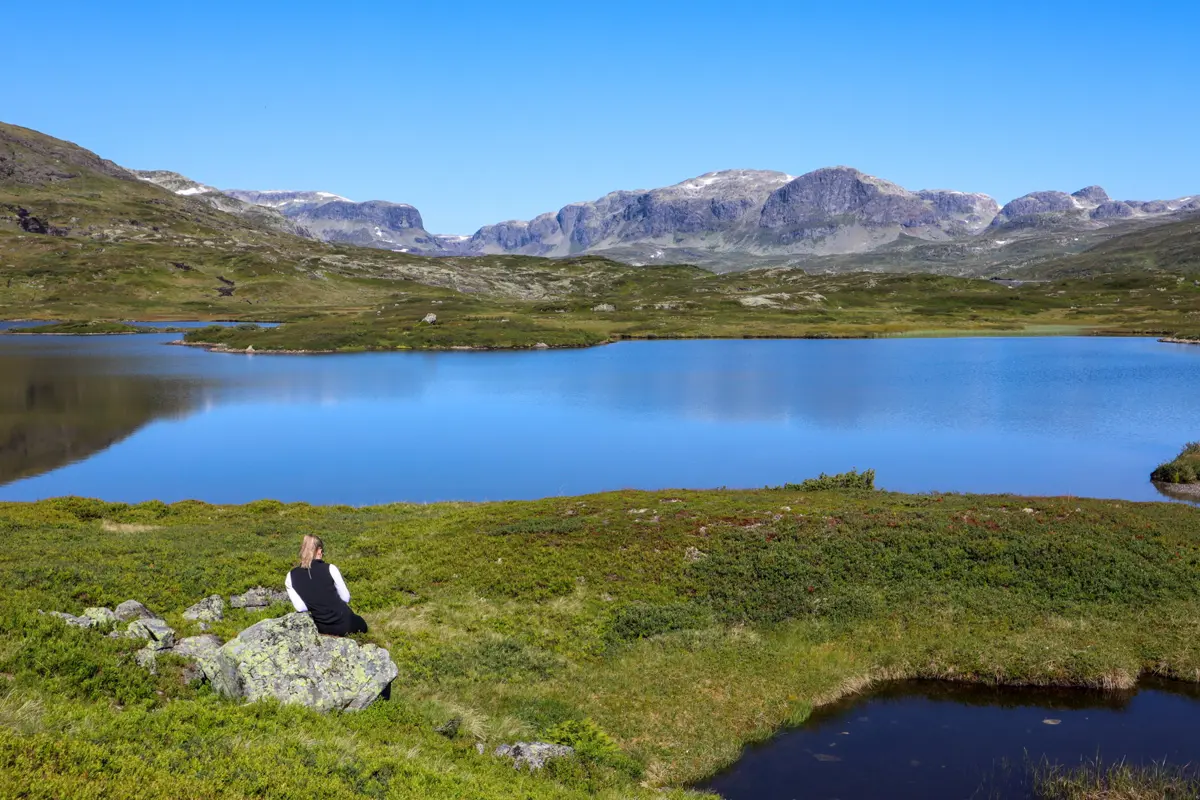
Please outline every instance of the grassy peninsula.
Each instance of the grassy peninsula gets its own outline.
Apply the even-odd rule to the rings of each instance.
[[[0,795],[34,797],[486,797],[491,798],[684,797],[684,788],[736,758],[742,746],[806,718],[812,708],[884,678],[929,677],[997,683],[1127,687],[1143,672],[1200,681],[1200,518],[1186,505],[1012,496],[914,495],[820,487],[869,484],[865,475],[756,491],[622,492],[528,502],[330,507],[263,501],[233,508],[198,503],[123,505],[73,498],[0,506],[0,580],[9,588],[0,601]],[[372,629],[369,639],[389,649],[401,670],[391,697],[358,714],[329,715],[270,705],[236,705],[181,683],[171,668],[152,676],[132,663],[133,642],[107,639],[36,613],[141,599],[184,634],[194,630],[179,612],[205,595],[279,583],[306,531],[321,532]],[[531,777],[475,750],[475,745],[555,735],[583,744],[584,756]],[[224,638],[274,610],[254,615],[236,609],[216,629]],[[453,740],[433,730],[454,716],[463,720]]]

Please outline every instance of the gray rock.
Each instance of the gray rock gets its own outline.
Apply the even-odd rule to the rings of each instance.
[[[225,603],[224,599],[219,595],[212,595],[186,609],[182,615],[184,619],[205,622],[214,622],[222,620]]]
[[[355,202],[329,192],[228,190],[222,194],[239,201],[270,209],[280,214],[305,233],[321,240],[420,254],[442,254],[447,242],[425,230],[420,212],[411,205],[377,200]]]
[[[115,615],[119,621],[128,621],[146,618],[156,618],[156,615],[140,602],[133,600],[128,600],[116,606]]]
[[[541,770],[550,760],[569,757],[574,754],[574,749],[568,746],[535,741],[531,743],[519,742],[512,745],[501,745],[492,753],[496,757],[512,759],[514,768],[519,769],[527,768],[531,771]]]
[[[219,653],[222,643],[217,636],[210,634],[183,638],[177,642],[171,652],[182,657],[189,659],[193,662],[194,669],[185,670],[185,680],[190,683],[202,678],[207,680],[211,683],[219,679],[220,672]]]
[[[54,611],[49,611],[49,615],[53,616],[58,618],[68,625],[81,628],[91,628],[95,626],[95,621],[87,617],[78,617],[64,612]]]
[[[141,180],[157,185],[177,195],[189,197],[214,207],[221,211],[241,217],[251,222],[291,234],[304,236],[309,235],[307,231],[274,209],[247,202],[223,193],[213,187],[202,184],[177,173],[164,170],[131,170]]]
[[[1097,185],[1092,185],[1071,193],[1073,197],[1089,205],[1100,205],[1110,201],[1110,197],[1104,189]]]
[[[283,617],[264,620],[248,628],[219,649],[215,674],[209,680],[218,692],[230,697],[243,697],[251,701],[273,698],[283,703],[296,703],[320,710],[359,710],[367,707],[385,691],[399,671],[386,651],[372,644],[361,645],[351,639],[319,635],[309,615],[294,613]]]
[[[166,624],[163,620],[155,618],[136,619],[130,623],[126,631],[126,636],[133,638],[143,638],[148,640],[148,648],[156,650],[163,650],[171,648],[175,642],[175,631]]]
[[[92,620],[94,627],[110,630],[115,627],[120,620],[112,609],[105,607],[87,607],[83,613],[83,617]]]
[[[616,310],[612,304],[604,303],[600,303],[593,307],[591,311],[598,312],[612,312]]]
[[[1120,219],[1129,218],[1135,216],[1137,211],[1133,206],[1128,203],[1120,201],[1107,201],[1102,203],[1092,210],[1090,214],[1091,219],[1096,220]]]
[[[256,586],[241,595],[230,596],[230,605],[234,608],[244,608],[250,610],[259,610],[267,608],[276,603],[290,602],[286,592],[260,586]]]
[[[148,645],[135,652],[134,656],[137,664],[148,671],[152,674],[157,674],[157,663],[156,658],[159,652],[166,652],[155,648],[150,645]]]
[[[435,324],[437,321],[437,315],[433,313],[429,313],[423,317],[422,322],[428,324]]]

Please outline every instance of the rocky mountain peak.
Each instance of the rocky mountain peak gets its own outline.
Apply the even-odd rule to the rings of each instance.
[[[1091,185],[1072,193],[1072,197],[1089,205],[1096,206],[1110,201],[1111,198],[1103,188],[1097,185]]]

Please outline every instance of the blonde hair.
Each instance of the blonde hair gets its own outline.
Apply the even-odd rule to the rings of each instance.
[[[323,552],[323,541],[316,535],[306,534],[303,538],[299,556],[299,561],[302,568],[309,569],[319,550]]]

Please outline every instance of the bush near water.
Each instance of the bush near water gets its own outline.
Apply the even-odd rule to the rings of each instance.
[[[1182,484],[1200,481],[1200,442],[1192,442],[1187,444],[1176,458],[1171,461],[1159,465],[1151,474],[1151,480],[1166,483]]]
[[[682,788],[737,758],[743,745],[805,718],[813,707],[880,677],[939,677],[1003,683],[1127,686],[1144,670],[1190,680],[1200,679],[1200,519],[1186,505],[1007,496],[911,495],[859,490],[803,490],[798,487],[752,491],[621,492],[527,502],[403,504],[366,508],[258,502],[236,507],[190,502],[128,505],[73,498],[0,506],[0,579],[9,589],[0,599],[0,797],[487,797],[492,798],[685,797]],[[181,664],[166,656],[153,676],[133,663],[136,642],[98,637],[37,613],[140,599],[184,635],[194,632],[180,611],[207,596],[278,584],[294,559],[297,540],[309,530],[321,533],[373,631],[365,639],[387,648],[401,671],[389,699],[356,714],[327,714],[266,703],[240,705],[178,680]],[[498,744],[536,740],[569,743],[579,754],[530,775],[489,754]],[[212,629],[224,639],[279,610],[232,609]]]

